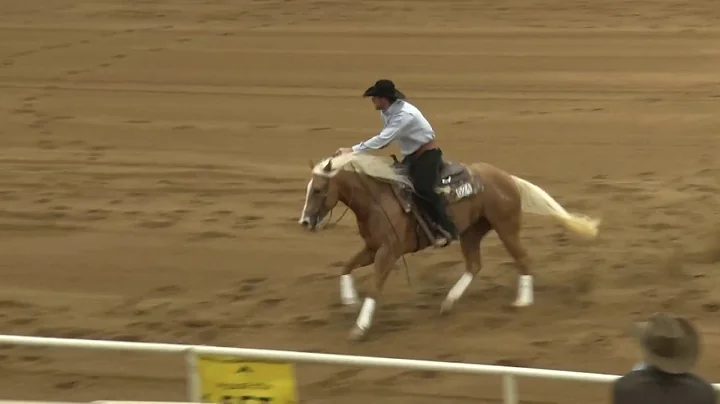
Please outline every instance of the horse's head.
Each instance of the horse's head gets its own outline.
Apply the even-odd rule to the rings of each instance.
[[[338,203],[339,197],[337,182],[331,174],[334,171],[332,165],[332,159],[329,159],[315,166],[311,164],[312,172],[312,176],[307,186],[305,202],[299,221],[301,225],[312,231],[316,230],[318,226]]]

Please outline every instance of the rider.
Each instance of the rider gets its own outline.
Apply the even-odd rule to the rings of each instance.
[[[405,95],[395,88],[395,84],[390,80],[379,80],[364,92],[363,97],[371,97],[376,110],[380,110],[384,123],[384,129],[380,134],[351,148],[341,148],[337,150],[336,154],[383,149],[396,139],[399,143],[400,151],[404,158],[402,163],[407,165],[416,191],[421,198],[417,198],[434,221],[450,235],[450,240],[443,236],[438,238],[435,243],[437,247],[445,247],[458,238],[458,230],[446,211],[444,200],[435,192],[434,188],[438,181],[442,164],[442,152],[435,140],[435,133],[430,124],[417,108],[405,100]]]

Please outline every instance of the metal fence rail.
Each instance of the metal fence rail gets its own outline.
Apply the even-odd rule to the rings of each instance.
[[[174,354],[184,354],[188,361],[188,389],[189,401],[200,402],[194,363],[197,355],[225,355],[258,360],[312,364],[327,364],[369,368],[393,368],[397,369],[469,374],[489,374],[502,376],[503,400],[505,404],[518,404],[518,392],[516,377],[538,378],[599,383],[610,383],[621,376],[616,375],[529,368],[421,360],[300,352],[292,351],[175,344],[109,341],[80,339],[71,339],[0,335],[0,344],[28,346],[69,348],[114,351],[139,352]],[[720,392],[720,384],[714,384],[715,388]]]

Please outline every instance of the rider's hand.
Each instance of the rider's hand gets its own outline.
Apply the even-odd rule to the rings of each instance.
[[[351,153],[353,152],[352,148],[339,148],[335,153],[334,157],[344,154]]]

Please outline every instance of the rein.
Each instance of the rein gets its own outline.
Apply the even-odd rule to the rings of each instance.
[[[352,190],[351,193],[350,199],[343,212],[337,220],[333,223],[329,223],[327,226],[332,227],[336,226],[339,222],[345,215],[348,211],[349,210],[349,206],[352,202],[354,198],[354,190]],[[327,221],[330,222],[332,219],[332,217],[334,210],[333,208],[330,212],[330,216],[329,216]]]
[[[372,198],[374,202],[378,205],[387,219],[392,228],[394,233],[397,240],[400,241],[399,235],[391,219],[386,211],[382,205],[378,200],[372,190],[367,184],[362,176],[352,162],[350,163],[353,168],[353,172],[355,172],[361,182]],[[400,255],[402,260],[406,271],[406,277],[408,284],[412,289],[412,282],[410,277],[409,268],[404,255]],[[389,185],[390,187],[393,185]]]

